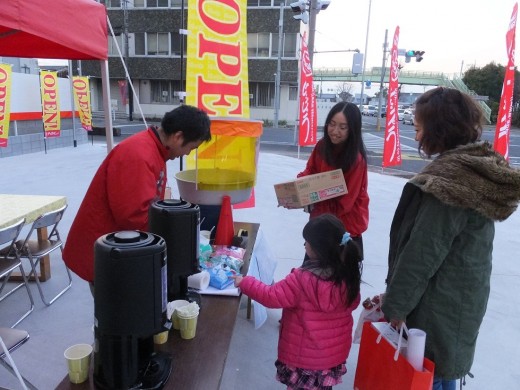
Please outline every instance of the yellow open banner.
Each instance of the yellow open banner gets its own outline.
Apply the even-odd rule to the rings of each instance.
[[[79,113],[80,119],[82,126],[85,130],[92,131],[92,116],[91,111],[90,92],[89,81],[88,77],[84,76],[73,76],[73,83],[74,99],[75,105]]]
[[[56,137],[60,137],[61,121],[59,106],[59,92],[58,87],[57,72],[47,71],[40,71],[40,84],[42,108],[42,117],[44,128],[44,134],[45,138]]]
[[[8,138],[10,118],[10,99],[11,95],[12,75],[12,70],[10,64],[0,64],[0,147],[7,147],[8,143]]]

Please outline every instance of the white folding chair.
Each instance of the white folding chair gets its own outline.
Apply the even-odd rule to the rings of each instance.
[[[9,372],[17,378],[24,390],[30,389],[33,390],[37,390],[37,388],[21,375],[10,353],[26,342],[29,338],[28,332],[24,330],[8,328],[0,328],[0,364],[6,368]]]
[[[30,304],[29,308],[11,327],[15,327],[33,311],[34,307],[34,303],[32,295],[28,285],[27,280],[21,261],[18,250],[15,244],[26,219],[22,219],[17,222],[0,230],[0,303],[24,285],[29,297]],[[22,278],[22,282],[18,284],[5,293],[4,291],[10,282],[10,278],[12,274],[18,267]]]
[[[16,244],[20,252],[20,257],[28,259],[31,265],[31,271],[28,277],[34,276],[42,301],[48,306],[65,293],[71,287],[72,281],[71,273],[63,261],[68,278],[68,285],[50,300],[46,300],[37,272],[37,267],[43,257],[58,249],[62,252],[64,243],[62,241],[57,227],[62,218],[67,206],[64,206],[58,210],[43,214],[34,221],[27,235],[25,240],[18,240]],[[33,237],[33,233],[37,230],[42,228],[50,228],[50,232],[47,239],[43,240]]]

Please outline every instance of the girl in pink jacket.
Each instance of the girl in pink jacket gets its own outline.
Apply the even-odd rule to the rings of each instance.
[[[346,372],[346,362],[352,343],[353,311],[358,307],[360,300],[360,287],[362,268],[362,261],[359,248],[345,231],[342,222],[336,217],[330,214],[324,214],[310,220],[303,229],[305,251],[309,258],[300,268],[295,269],[284,279],[272,285],[267,285],[249,276],[235,276],[235,284],[246,295],[269,308],[282,308],[282,314],[278,347],[278,358],[275,364],[277,371],[276,379],[287,386],[287,389],[329,389],[342,382],[342,377]]]

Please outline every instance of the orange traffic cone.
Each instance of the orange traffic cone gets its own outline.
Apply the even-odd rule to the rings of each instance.
[[[214,241],[214,245],[231,245],[233,240],[234,234],[234,229],[231,203],[230,196],[226,195],[222,197],[222,204],[218,222],[215,236]]]

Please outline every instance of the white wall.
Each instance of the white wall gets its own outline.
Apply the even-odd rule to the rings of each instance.
[[[11,113],[36,112],[41,111],[40,83],[38,75],[16,73],[12,73],[11,103],[10,105]],[[60,111],[71,111],[71,92],[69,79],[62,78],[58,78],[59,107]]]

